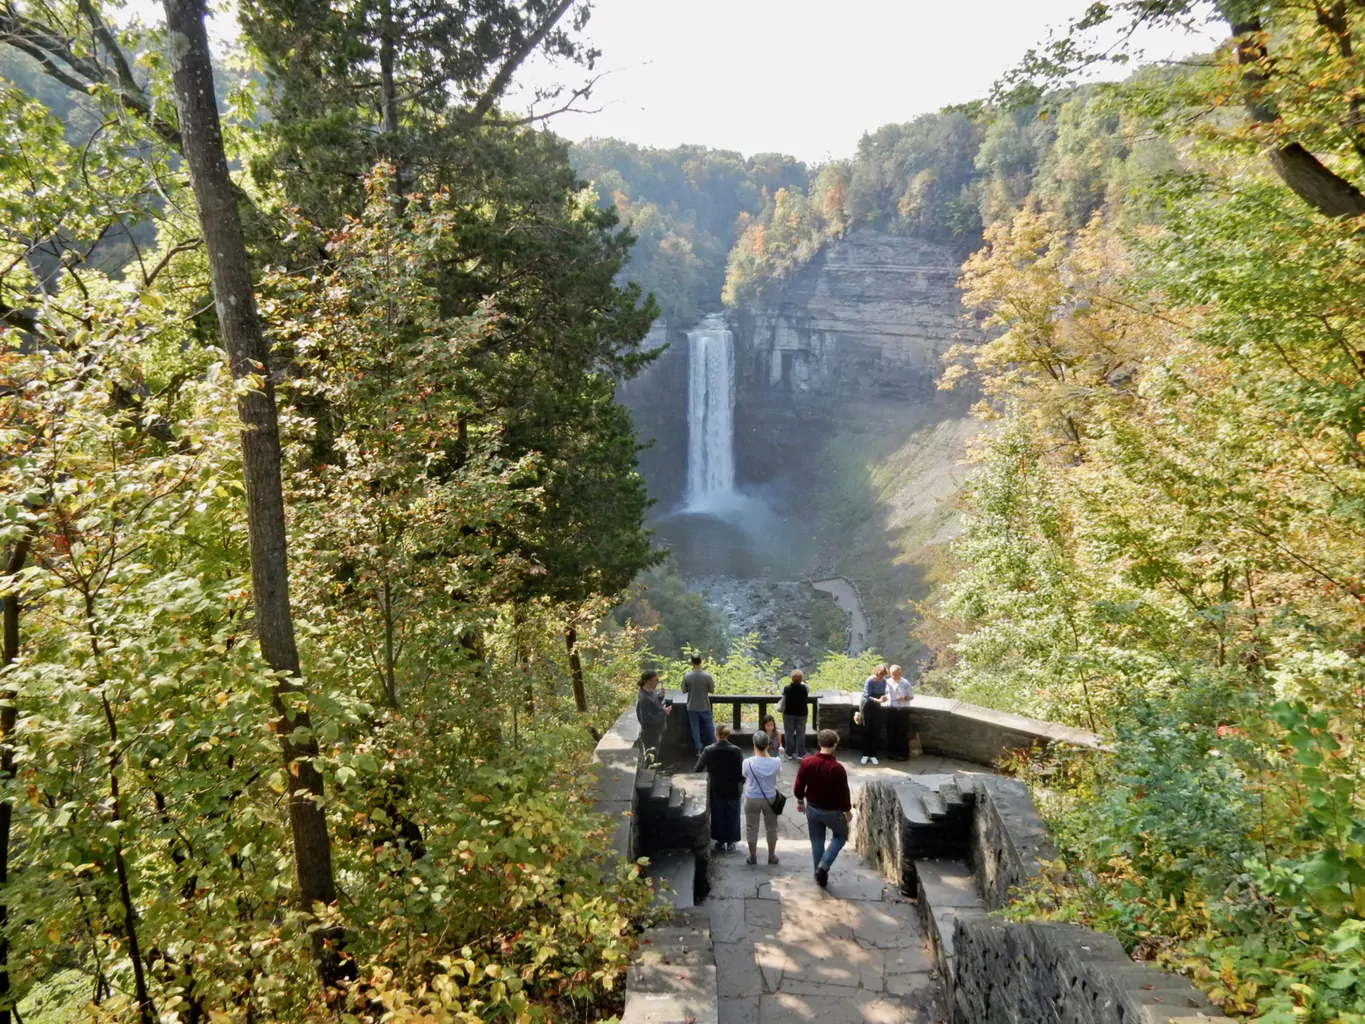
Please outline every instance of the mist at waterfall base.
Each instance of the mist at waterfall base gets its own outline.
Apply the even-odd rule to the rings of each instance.
[[[735,391],[734,341],[723,315],[709,315],[688,335],[689,355],[688,394],[688,445],[687,486],[682,503],[658,516],[651,523],[660,542],[668,548],[684,577],[787,578],[799,574],[809,553],[797,539],[801,533],[790,499],[772,488],[747,488],[736,483],[734,415]]]

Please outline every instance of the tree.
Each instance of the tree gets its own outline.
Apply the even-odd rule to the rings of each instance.
[[[1227,25],[1230,37],[1220,51],[1211,78],[1202,79],[1199,97],[1209,108],[1223,105],[1230,96],[1239,99],[1247,119],[1240,129],[1228,131],[1212,121],[1210,131],[1262,151],[1277,175],[1300,199],[1328,217],[1355,217],[1365,214],[1365,197],[1339,159],[1365,160],[1365,132],[1360,115],[1361,72],[1354,57],[1354,11],[1342,0],[1328,4],[1303,5],[1275,0],[1220,0],[1210,5],[1216,18]],[[1070,32],[1041,51],[1035,49],[996,86],[1001,96],[1011,90],[1014,103],[1032,103],[1040,96],[1038,82],[1063,80],[1102,62],[1125,62],[1130,56],[1124,48],[1089,49],[1085,34],[1100,26],[1119,19],[1124,39],[1145,26],[1172,27],[1196,22],[1200,5],[1192,0],[1132,0],[1114,5],[1095,4],[1071,26]],[[1325,161],[1314,154],[1314,148],[1329,155]]]
[[[192,181],[208,257],[216,312],[234,379],[239,382],[238,410],[242,424],[242,462],[246,488],[255,633],[265,660],[278,675],[272,696],[287,777],[299,901],[307,913],[336,901],[330,840],[322,802],[324,782],[315,762],[319,752],[304,691],[298,680],[300,667],[289,597],[289,577],[278,421],[268,352],[257,312],[254,285],[223,144],[213,84],[213,70],[204,23],[204,0],[165,0],[165,10],[181,138]],[[334,984],[352,973],[340,958],[342,934],[335,928],[319,928],[313,944],[324,984]]]

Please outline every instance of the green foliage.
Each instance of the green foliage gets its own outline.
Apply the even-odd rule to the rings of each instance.
[[[708,606],[700,594],[690,593],[671,565],[643,573],[634,581],[621,602],[612,612],[612,620],[621,626],[632,625],[647,632],[650,650],[661,657],[673,661],[682,661],[692,651],[714,659],[727,651],[725,622],[719,614]]]
[[[822,165],[804,193],[790,188],[775,194],[759,215],[747,221],[728,258],[724,294],[726,305],[742,305],[807,264],[825,245],[860,227],[975,246],[983,230],[1010,220],[1028,197],[1053,225],[1080,229],[1099,209],[1115,210],[1127,205],[1129,192],[1178,167],[1174,145],[1142,133],[1145,123],[1103,88],[1091,87],[1055,99],[1056,114],[1039,106],[948,108],[907,123],[886,125],[863,136],[853,159]]]
[[[808,176],[804,165],[782,154],[760,154],[746,159],[737,153],[689,145],[663,151],[609,139],[594,139],[574,144],[569,157],[578,173],[592,182],[602,205],[615,208],[638,240],[626,275],[655,297],[664,316],[682,323],[719,308],[726,256],[747,224],[780,190],[804,190]]]
[[[1272,1022],[1361,1020],[1362,799],[1359,751],[1362,611],[1358,543],[1365,465],[1362,459],[1359,226],[1318,217],[1281,186],[1217,149],[1202,150],[1199,171],[1148,187],[1142,217],[1121,216],[1112,194],[1129,180],[1087,110],[1076,108],[1060,121],[1050,160],[1068,186],[1063,194],[1038,187],[1024,210],[988,229],[987,247],[966,266],[967,300],[998,332],[982,345],[950,354],[982,387],[981,414],[1005,422],[980,445],[980,469],[961,493],[964,531],[954,545],[956,568],[940,613],[956,634],[935,682],[966,699],[1096,728],[1115,749],[1082,765],[1062,760],[1028,766],[1066,862],[1018,908],[1091,923],[1117,935],[1139,955],[1185,971],[1230,1013]],[[1151,148],[1140,158],[1159,171],[1163,157]]]
[[[599,1017],[616,1010],[635,925],[651,896],[635,865],[605,864],[609,823],[593,812],[588,780],[592,739],[633,697],[639,633],[593,629],[620,588],[652,560],[629,420],[613,400],[614,382],[648,360],[637,348],[655,310],[615,282],[631,243],[568,168],[563,144],[541,133],[489,126],[432,139],[437,111],[406,109],[402,202],[395,203],[393,166],[372,167],[361,101],[340,99],[361,69],[345,65],[301,107],[299,79],[281,83],[268,132],[227,134],[261,173],[247,180],[262,312],[280,396],[293,608],[307,690],[278,717],[270,706],[276,680],[256,651],[235,385],[224,367],[184,164],[147,117],[101,87],[65,123],[20,88],[0,89],[6,145],[0,160],[0,489],[0,595],[19,632],[0,672],[9,876],[5,879],[7,1007],[22,999],[30,1020],[530,1020]],[[344,934],[358,982],[328,1001],[319,990],[310,924],[293,895],[296,856],[284,806],[296,765],[280,763],[279,731],[316,741],[339,902],[318,912]],[[271,175],[288,136],[296,157],[333,161],[311,178]],[[135,63],[165,116],[157,48]],[[355,146],[313,145],[329,118]],[[252,10],[287,24],[299,10]],[[311,714],[311,738],[292,716],[301,705]]]

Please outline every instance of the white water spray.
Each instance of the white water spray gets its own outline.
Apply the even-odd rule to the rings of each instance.
[[[689,333],[688,479],[686,497],[687,508],[692,511],[707,511],[734,502],[733,416],[735,396],[733,338],[721,315],[705,317],[700,326]]]

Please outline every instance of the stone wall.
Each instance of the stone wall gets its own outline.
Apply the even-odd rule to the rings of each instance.
[[[1116,939],[1079,926],[1052,922],[1014,922],[982,917],[958,919],[954,941],[958,968],[952,998],[952,1024],[1166,1024],[1197,1021],[1230,1024],[1186,979],[1131,960]]]
[[[687,451],[688,358],[686,333],[662,320],[656,322],[641,347],[646,350],[667,346],[662,354],[631,380],[617,382],[616,399],[630,411],[639,443],[646,446],[638,452],[639,469],[652,497],[667,509],[681,500],[685,492]]]
[[[1050,922],[1013,922],[990,916],[990,910],[1008,906],[1014,890],[1040,873],[1042,861],[1056,858],[1045,827],[1022,783],[992,775],[914,775],[899,783],[869,782],[859,790],[854,825],[855,848],[877,859],[885,875],[915,897],[935,959],[950,990],[953,1024],[1166,1024],[1190,1020],[1227,1021],[1187,979],[1132,961],[1115,939],[1085,928]]]
[[[642,755],[637,744],[639,736],[639,724],[633,706],[622,713],[597,744],[592,759],[594,776],[594,811],[608,816],[612,823],[612,837],[607,852],[611,859],[635,860],[639,853],[639,838],[635,830],[636,814],[636,781]]]
[[[1093,733],[977,706],[960,701],[916,694],[910,709],[912,734],[917,733],[924,753],[989,765],[1009,752],[1057,743],[1096,749],[1101,746],[1099,737]],[[821,691],[819,727],[833,729],[840,734],[841,747],[855,750],[861,743],[861,726],[854,723],[853,716],[861,704],[861,695],[855,692]]]

